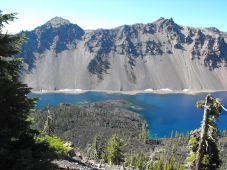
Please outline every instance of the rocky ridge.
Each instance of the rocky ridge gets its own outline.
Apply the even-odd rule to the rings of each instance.
[[[161,18],[152,23],[144,24],[125,25],[111,29],[84,30],[77,25],[58,17],[56,17],[34,30],[25,32],[28,39],[23,45],[21,52],[18,56],[24,58],[26,63],[25,71],[23,75],[23,81],[36,90],[44,89],[46,90],[69,89],[98,90],[103,90],[124,91],[168,88],[174,90],[181,90],[185,89],[194,90],[227,90],[227,81],[225,77],[227,76],[227,34],[215,28],[196,28],[180,26],[171,19]]]

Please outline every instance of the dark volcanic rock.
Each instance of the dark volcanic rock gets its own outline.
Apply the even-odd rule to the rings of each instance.
[[[125,140],[131,139],[135,138],[136,141],[139,140],[142,129],[142,124],[146,122],[139,117],[137,113],[127,110],[126,108],[131,106],[131,104],[125,101],[107,101],[105,102],[89,103],[78,105],[62,105],[58,108],[49,108],[49,112],[53,114],[54,124],[54,134],[62,138],[67,141],[72,141],[76,147],[81,147],[83,148],[87,146],[87,144],[91,144],[92,141],[95,135],[101,135],[104,140],[110,138],[114,133],[118,134]],[[47,109],[37,111],[37,112],[33,114],[36,123],[35,126],[37,129],[42,130],[45,122],[47,118]]]

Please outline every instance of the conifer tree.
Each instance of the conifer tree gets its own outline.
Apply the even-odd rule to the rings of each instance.
[[[203,108],[204,110],[204,114],[202,123],[201,128],[195,131],[191,134],[191,138],[189,141],[189,146],[191,150],[190,157],[187,159],[188,163],[188,167],[189,169],[204,170],[214,170],[218,168],[220,166],[221,162],[219,155],[218,142],[218,133],[219,135],[218,129],[216,123],[216,121],[219,117],[222,111],[222,105],[220,100],[216,98],[214,98],[210,95],[207,95],[205,101],[201,101],[197,102],[197,107],[199,108]]]
[[[20,72],[22,60],[18,58],[14,57],[20,50],[21,44],[26,38],[21,34],[16,35],[12,35],[7,33],[3,33],[3,27],[11,21],[13,21],[16,17],[16,13],[6,14],[2,14],[0,10],[0,163],[1,167],[9,161],[9,158],[12,158],[12,155],[10,155],[10,151],[16,143],[20,143],[25,145],[25,141],[28,142],[33,140],[34,132],[30,127],[30,122],[28,118],[29,113],[33,110],[36,99],[31,99],[26,96],[30,93],[30,89],[26,85],[20,82]]]
[[[109,140],[107,144],[107,159],[108,163],[112,164],[116,164],[118,165],[122,162],[124,161],[123,147],[123,143],[119,137],[115,134],[109,139]]]
[[[53,115],[54,114],[50,113],[49,108],[48,111],[47,120],[45,122],[43,132],[48,135],[53,135],[54,131],[54,124]]]
[[[142,142],[146,144],[149,140],[149,134],[148,127],[147,123],[143,123],[142,127],[141,138]]]
[[[95,135],[92,143],[91,146],[89,155],[91,159],[97,160],[102,158],[102,156],[104,153],[103,149],[103,145],[101,141],[101,136],[99,135]]]

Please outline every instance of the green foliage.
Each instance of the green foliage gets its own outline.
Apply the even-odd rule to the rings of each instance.
[[[43,136],[35,137],[35,142],[38,144],[43,143],[47,144],[48,147],[52,150],[58,153],[62,153],[60,154],[66,153],[66,154],[72,151],[73,149],[72,147],[66,146],[64,145],[64,141],[63,141],[59,138],[55,136],[44,135],[46,136]]]
[[[142,153],[139,153],[136,159],[135,163],[135,167],[138,169],[145,169],[146,164],[147,160],[146,156],[141,152]]]
[[[25,38],[23,35],[19,35],[2,34],[2,28],[11,21],[13,21],[16,17],[16,13],[6,14],[2,15],[0,11],[0,97],[0,147],[0,162],[1,168],[6,169],[13,169],[15,165],[23,164],[26,160],[22,161],[20,157],[24,154],[24,159],[28,159],[28,161],[34,160],[28,156],[33,154],[31,148],[33,148],[34,141],[33,137],[36,131],[31,129],[30,126],[32,122],[28,116],[30,112],[34,111],[34,107],[37,99],[31,99],[26,96],[30,93],[30,89],[26,85],[20,82],[20,70],[22,67],[22,60],[14,57],[20,50],[21,45]]]
[[[3,57],[10,57],[20,52],[20,48],[22,43],[25,39],[25,37],[22,33],[22,35],[18,35],[2,34],[2,28],[3,28],[5,24],[7,24],[11,21],[15,21],[13,20],[17,18],[16,17],[17,13],[13,13],[7,14],[2,15],[1,10],[0,13],[0,56]]]
[[[105,156],[106,158],[106,151],[105,144],[102,142],[101,137],[100,135],[95,135],[94,139],[93,140],[92,144],[90,148],[89,155],[90,158],[95,160],[102,159],[105,161],[106,160]]]
[[[107,159],[108,163],[112,164],[116,164],[118,165],[122,162],[124,161],[123,146],[124,146],[122,140],[115,134],[108,140],[107,145]]]
[[[192,137],[189,141],[189,145],[193,152],[194,151],[195,152],[197,150],[199,142],[199,139],[195,137]]]
[[[197,108],[201,109],[204,108],[205,102],[201,100],[196,103]]]
[[[98,150],[97,152],[98,148],[98,136],[95,136],[92,143],[90,150],[89,155],[90,158],[95,160],[99,159],[98,154]]]
[[[55,115],[50,113],[49,108],[48,111],[47,120],[45,122],[43,132],[48,135],[52,135],[54,132],[54,117],[53,119],[54,116]]]
[[[54,165],[50,164],[51,159],[57,156],[54,150],[58,150],[62,149],[67,153],[71,148],[60,147],[62,143],[57,139],[49,137],[45,139],[45,143],[36,143],[34,138],[39,132],[33,129],[29,126],[35,121],[28,115],[35,110],[36,98],[28,98],[28,94],[32,91],[27,85],[20,82],[20,76],[22,67],[23,59],[13,57],[20,52],[21,45],[25,38],[24,34],[11,35],[11,34],[2,34],[2,28],[11,21],[13,21],[16,17],[16,13],[6,14],[2,15],[0,10],[0,97],[0,167],[2,169],[22,170],[33,169],[31,170],[40,169],[55,169]]]
[[[140,152],[139,154],[132,154],[132,153],[128,155],[126,155],[125,160],[125,165],[128,167],[135,167],[136,169],[145,170],[146,168],[147,162],[148,164],[149,159],[144,153]]]
[[[220,166],[221,162],[219,155],[219,151],[217,143],[218,143],[218,138],[219,134],[218,129],[216,124],[216,120],[218,119],[220,115],[222,110],[221,106],[221,102],[220,99],[214,98],[210,96],[209,97],[207,103],[209,100],[209,105],[205,107],[209,107],[208,112],[207,125],[207,131],[204,132],[205,136],[205,140],[203,144],[202,145],[201,144],[202,148],[203,155],[201,163],[202,165],[202,169],[210,169],[214,170],[218,168]],[[187,164],[188,168],[195,169],[196,164],[198,157],[199,145],[199,143],[201,139],[201,129],[196,131],[195,131],[190,134],[189,147],[191,150],[189,157],[187,159]],[[204,108],[205,102],[203,101],[198,101],[197,103],[197,107],[200,108]]]
[[[202,164],[206,166],[208,166],[211,162],[211,160],[209,159],[211,159],[209,155],[207,154],[206,153],[203,157]]]
[[[131,153],[125,156],[125,166],[135,168],[141,170],[184,170],[184,164],[176,162],[175,160],[176,150],[178,147],[178,146],[177,142],[172,143],[171,141],[171,145],[165,148],[159,158],[154,159],[151,159],[147,152],[143,153],[144,152],[141,152],[137,154],[135,153]]]
[[[146,144],[149,140],[149,135],[148,126],[145,122],[142,126],[141,138],[142,142]]]
[[[132,154],[127,154],[125,157],[125,166],[130,167],[135,166],[136,156],[131,153]]]
[[[164,166],[163,160],[161,159],[159,160],[154,162],[153,166],[151,166],[149,170],[154,170],[152,169],[157,170],[163,170]]]
[[[204,156],[202,161],[203,169],[204,169],[207,167],[213,168],[214,169],[219,166],[221,162],[219,156],[219,151],[217,145],[217,141],[208,137],[207,138],[205,144],[205,148],[206,148],[204,152]],[[188,165],[194,167],[197,159],[197,154],[199,139],[200,136],[198,134],[196,138],[195,136],[190,139],[189,144],[191,151],[190,155],[187,159],[187,161]]]
[[[173,160],[168,162],[165,162],[161,159],[154,161],[148,161],[146,164],[146,168],[143,170],[185,170],[184,165],[179,163],[177,163],[174,161]]]
[[[196,153],[193,152],[187,159],[187,160],[189,163],[194,162],[196,161],[196,157],[197,157]]]

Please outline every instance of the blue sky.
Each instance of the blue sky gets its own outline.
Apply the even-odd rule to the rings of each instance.
[[[69,20],[73,23],[76,23],[84,29],[111,28],[126,24],[143,23],[147,23],[152,22],[161,17],[170,18],[172,17],[175,22],[180,25],[199,27],[217,27],[219,30],[227,32],[227,0],[0,0],[0,9],[3,13],[18,12],[18,19],[5,28],[11,33],[15,33],[24,30],[31,30],[43,24],[52,18],[56,16],[62,17]]]

